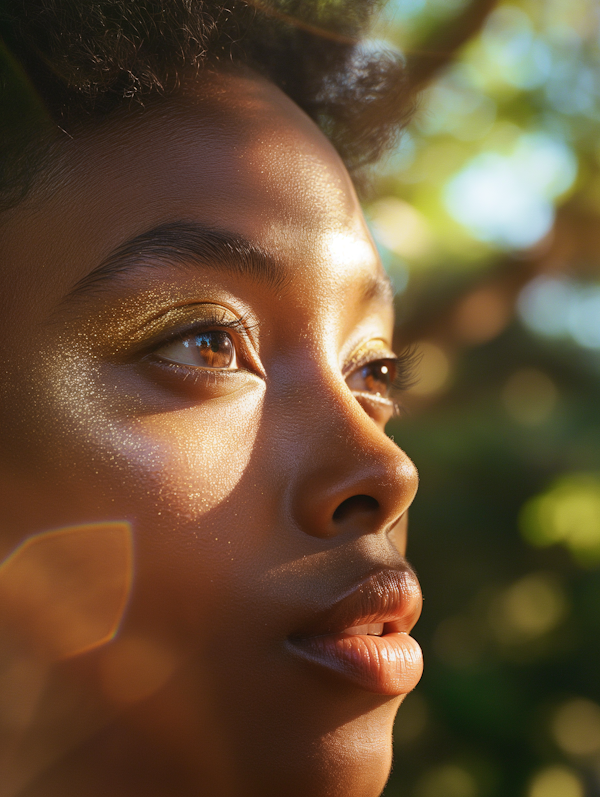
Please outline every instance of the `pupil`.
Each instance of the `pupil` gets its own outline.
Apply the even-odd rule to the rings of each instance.
[[[386,365],[380,365],[374,364],[365,367],[363,370],[363,376],[368,391],[375,393],[377,395],[384,395],[388,392],[390,384],[390,378],[389,367]]]
[[[196,344],[199,358],[202,365],[212,368],[226,368],[232,363],[233,357],[233,348],[231,338],[227,333],[219,331],[210,331],[201,333],[196,336]]]

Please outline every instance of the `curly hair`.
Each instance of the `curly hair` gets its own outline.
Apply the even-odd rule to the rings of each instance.
[[[184,72],[233,63],[248,65],[276,84],[322,128],[355,176],[388,148],[408,119],[413,105],[402,59],[397,53],[368,47],[364,39],[380,0],[0,0],[0,207],[17,203],[26,193],[42,159],[45,131],[73,129],[79,124],[102,119],[121,106],[175,93]]]

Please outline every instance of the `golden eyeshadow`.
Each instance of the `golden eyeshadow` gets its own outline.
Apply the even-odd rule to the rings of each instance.
[[[360,366],[376,359],[395,359],[396,355],[389,347],[386,342],[380,339],[374,339],[363,344],[355,350],[344,364],[343,371],[344,375],[347,375]]]
[[[79,345],[92,355],[118,358],[139,352],[142,347],[160,343],[164,337],[198,323],[228,323],[249,315],[245,304],[233,300],[229,292],[196,285],[194,291],[168,286],[127,295],[121,298],[113,296],[110,304],[103,301],[98,311],[84,316],[79,312],[73,314],[66,322],[66,338],[74,337]],[[198,299],[199,294],[206,294],[206,299]],[[250,326],[254,329],[256,325],[251,317]],[[241,305],[232,309],[233,303]]]

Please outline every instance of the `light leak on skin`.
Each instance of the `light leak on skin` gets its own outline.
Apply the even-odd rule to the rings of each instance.
[[[347,656],[334,653],[341,633],[353,657],[360,647],[378,652],[410,631],[420,608],[420,590],[404,558],[406,515],[418,485],[414,464],[384,433],[394,406],[385,374],[397,366],[392,346],[393,312],[391,294],[347,173],[334,149],[309,119],[274,86],[248,72],[211,73],[208,86],[186,85],[177,96],[132,114],[117,115],[56,145],[52,171],[0,227],[4,266],[0,272],[0,511],[4,555],[40,531],[125,520],[132,529],[135,579],[117,637],[97,646],[87,639],[80,654],[52,662],[43,705],[55,707],[51,717],[33,724],[49,744],[47,765],[35,772],[22,797],[140,796],[210,797],[378,797],[391,763],[391,728],[397,708],[420,674],[420,657],[362,661],[350,674]],[[236,368],[204,368],[197,350],[187,359],[199,340],[219,348],[210,332],[229,336]],[[326,658],[321,657],[314,639],[329,635]],[[307,640],[312,659],[298,651],[297,639]],[[374,634],[345,634],[364,626]]]
[[[35,534],[27,539],[0,564],[0,635],[5,648],[15,646],[36,660],[47,664],[84,653],[113,639],[123,618],[133,583],[133,544],[130,524],[125,522],[91,524]]]
[[[13,797],[48,763],[49,749],[32,747],[28,732],[41,718],[39,704],[50,677],[52,665],[59,661],[79,656],[112,642],[117,635],[131,592],[133,581],[133,542],[130,524],[126,522],[108,522],[58,529],[33,535],[20,544],[0,565],[0,703],[1,707],[0,732],[0,769],[3,797]],[[64,749],[60,746],[49,758],[64,754]],[[84,740],[77,736],[69,741],[72,746]]]

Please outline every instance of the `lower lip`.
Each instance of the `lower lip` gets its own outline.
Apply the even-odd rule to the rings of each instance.
[[[318,636],[295,640],[291,643],[303,658],[334,673],[364,690],[384,695],[396,696],[408,693],[416,686],[422,674],[423,666],[422,652],[417,642],[407,634],[402,632],[391,632],[382,636],[368,635],[348,635],[342,634]]]

